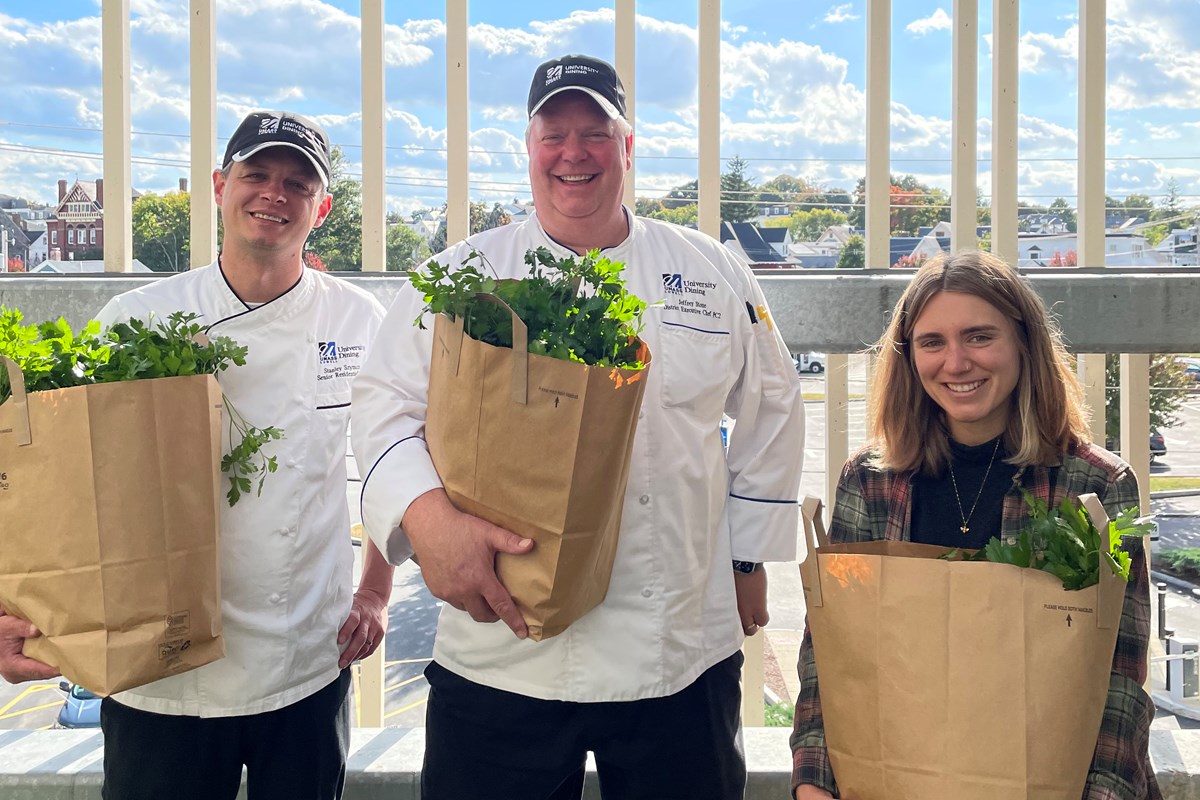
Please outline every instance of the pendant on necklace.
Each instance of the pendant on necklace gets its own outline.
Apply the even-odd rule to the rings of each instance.
[[[969,533],[969,529],[970,530],[968,525],[965,524],[960,527],[960,531],[964,534],[965,534]]]

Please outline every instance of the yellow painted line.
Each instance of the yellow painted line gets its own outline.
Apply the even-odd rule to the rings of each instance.
[[[35,712],[41,710],[60,707],[63,703],[59,702],[32,707],[5,714],[0,714],[0,720],[14,718],[26,714]]]
[[[385,688],[385,693],[412,683],[424,679],[424,675],[418,675]]]
[[[0,709],[0,715],[4,714],[23,699],[37,692],[51,689],[58,690],[57,684],[34,684],[23,689],[21,693],[7,704]]]
[[[387,714],[385,714],[385,719],[393,717],[427,703],[427,696],[418,701],[409,705]]]

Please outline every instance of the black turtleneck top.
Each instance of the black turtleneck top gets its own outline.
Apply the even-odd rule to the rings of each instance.
[[[961,513],[948,467],[938,477],[918,473],[912,481],[912,517],[909,529],[911,542],[972,549],[982,548],[989,539],[1000,535],[1004,497],[1011,487],[1017,467],[1003,462],[1007,455],[1002,441],[997,448],[996,438],[975,446],[963,445],[951,439],[951,462],[961,504]],[[969,532],[965,534],[960,530],[965,515],[969,515]]]

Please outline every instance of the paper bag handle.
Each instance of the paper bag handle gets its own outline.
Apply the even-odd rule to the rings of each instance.
[[[1111,627],[1107,621],[1113,605],[1123,606],[1126,582],[1114,573],[1102,559],[1099,568],[1099,580],[1097,590],[1097,603],[1096,616],[1098,628],[1107,629]],[[1078,500],[1087,511],[1093,523],[1100,534],[1102,546],[1106,546],[1108,534],[1109,516],[1095,493],[1088,493],[1079,496]],[[1117,618],[1119,626],[1120,615],[1118,613]]]
[[[8,374],[11,397],[0,406],[0,436],[11,434],[15,437],[18,446],[29,446],[32,442],[26,389],[21,368],[12,360],[6,357],[0,357]]]
[[[528,385],[528,331],[526,325],[504,300],[493,294],[485,292],[474,293],[474,298],[495,304],[508,312],[512,321],[513,349],[511,388],[511,395],[513,402],[523,405],[527,403]],[[464,320],[461,315],[450,321],[448,335],[443,337],[441,343],[446,349],[450,374],[457,374],[464,332]]]
[[[801,504],[802,527],[805,535],[806,555],[799,567],[807,607],[823,607],[823,602],[817,553],[818,547],[830,544],[823,521],[823,505],[821,499],[813,496],[806,496]]]

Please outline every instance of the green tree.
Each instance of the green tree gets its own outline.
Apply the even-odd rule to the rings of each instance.
[[[186,271],[189,267],[190,243],[190,196],[188,192],[172,192],[161,196],[153,193],[143,194],[132,203],[133,257],[157,272],[173,272]]]
[[[1061,218],[1066,227],[1066,231],[1070,233],[1077,233],[1077,222],[1076,211],[1070,207],[1066,200],[1060,197],[1055,199],[1048,209],[1048,211],[1055,214]]]
[[[685,205],[698,203],[698,180],[693,180],[679,186],[672,188],[662,200],[662,204],[664,208],[676,208]]]
[[[1139,217],[1143,220],[1150,220],[1152,211],[1154,210],[1153,203],[1148,195],[1135,193],[1127,196],[1124,205],[1127,214],[1132,217]]]
[[[692,203],[674,208],[664,208],[657,212],[647,215],[651,218],[658,219],[682,226],[696,225],[698,217],[698,204]]]
[[[359,182],[345,175],[346,159],[340,148],[334,147],[331,153],[331,172],[330,193],[333,198],[332,208],[321,227],[314,229],[307,242],[307,248],[318,255],[329,271],[361,271],[362,207],[361,186]]]
[[[836,268],[863,268],[865,263],[865,241],[861,235],[853,234],[847,240],[840,253],[836,264]]]
[[[484,202],[470,202],[469,207],[469,233],[474,234],[486,230],[511,223],[511,216],[499,203],[495,203],[490,210]],[[443,203],[442,210],[442,220],[430,244],[431,251],[435,254],[442,252],[448,246],[447,237],[447,228],[445,216],[448,206]]]
[[[635,198],[635,216],[649,217],[658,212],[663,210],[664,206],[661,200],[654,198]]]
[[[1173,355],[1156,354],[1151,356],[1149,376],[1150,386],[1150,403],[1149,420],[1151,429],[1160,431],[1175,426],[1179,421],[1176,412],[1188,398],[1187,390],[1195,386],[1195,382],[1185,375],[1182,366]],[[1119,355],[1109,353],[1106,357],[1106,404],[1105,411],[1106,439],[1119,446],[1121,429],[1120,424],[1120,380]]]
[[[786,202],[804,202],[812,191],[812,188],[805,179],[792,176],[788,174],[782,174],[763,184],[760,188],[762,195],[771,194]]]
[[[847,215],[841,212],[829,209],[815,209],[811,210],[800,210],[793,213],[789,219],[788,225],[793,241],[809,242],[817,240],[825,230],[831,226],[847,224]]]
[[[746,174],[749,163],[736,154],[729,163],[729,170],[722,174],[720,181],[721,191],[720,216],[723,221],[735,223],[753,220],[757,215],[758,190],[754,183]]]
[[[1166,193],[1159,203],[1157,208],[1151,215],[1151,220],[1168,219],[1173,219],[1183,214],[1179,185],[1175,177],[1170,177],[1165,185]],[[1175,225],[1175,227],[1183,227],[1183,225]]]
[[[1161,224],[1145,228],[1141,231],[1150,247],[1155,247],[1163,241],[1169,234],[1169,224]]]
[[[421,235],[404,224],[396,224],[388,228],[386,236],[387,266],[387,271],[395,271],[406,272],[415,268],[432,255],[429,245]]]

